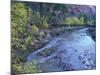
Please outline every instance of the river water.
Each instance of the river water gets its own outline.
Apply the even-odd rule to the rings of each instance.
[[[95,41],[90,37],[92,36],[88,35],[88,28],[84,28],[82,29],[76,30],[70,33],[71,34],[64,33],[62,36],[62,34],[59,36],[55,37],[46,45],[42,48],[37,50],[29,55],[27,58],[27,61],[31,61],[30,62],[33,60],[34,60],[38,63],[37,64],[42,71],[43,72],[48,72],[63,71],[67,71],[82,70],[86,70],[95,69],[96,67],[96,62],[95,55],[96,57],[96,52],[95,48],[96,50]]]

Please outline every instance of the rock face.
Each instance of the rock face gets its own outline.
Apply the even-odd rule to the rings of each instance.
[[[37,61],[37,65],[39,65],[41,70],[44,72],[62,71],[67,71],[80,70],[84,70],[95,69],[96,67],[95,46],[95,41],[88,35],[87,34],[88,28],[84,28],[84,29],[77,30],[73,32],[68,35],[65,32],[63,36],[56,37],[44,47],[34,52],[27,57],[27,61],[29,61],[33,60]]]

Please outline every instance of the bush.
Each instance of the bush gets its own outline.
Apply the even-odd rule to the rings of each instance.
[[[38,31],[38,29],[35,25],[31,27],[32,31],[33,32],[30,32],[26,31],[31,29],[27,27],[28,20],[30,16],[28,16],[29,13],[27,12],[28,10],[25,3],[13,2],[12,1],[11,12],[11,38],[12,36],[11,40],[12,52],[12,67],[13,73],[22,73],[23,71],[23,67],[26,65],[23,66],[24,63],[26,58],[24,58],[28,55],[29,51],[30,50],[28,50],[30,46],[29,45],[33,42],[34,38],[31,33],[34,33]],[[29,67],[31,67],[35,66],[34,64]],[[26,73],[27,71],[26,69],[24,72]],[[35,72],[36,70],[34,69],[33,71]]]
[[[12,73],[16,74],[17,73],[21,73],[22,71],[22,65],[20,64],[13,64],[12,67]]]
[[[32,61],[33,62],[26,62],[23,66],[22,72],[25,73],[34,73],[39,72],[37,65],[36,67],[36,62]]]
[[[22,73],[33,73],[40,72],[40,71],[36,65],[37,64],[33,61],[31,62],[27,62],[19,64],[13,64],[12,67],[14,73],[15,71],[15,74]]]
[[[47,17],[45,17],[45,16],[40,14],[40,12],[35,12],[34,10],[33,15],[33,20],[34,22],[32,23],[36,24],[34,26],[38,27],[40,29],[47,29],[48,28]]]
[[[45,21],[44,20],[43,27],[41,28],[47,29],[48,27],[48,23]]]
[[[35,33],[39,31],[38,27],[35,25],[33,25],[32,28],[32,33]]]
[[[90,19],[91,20],[87,20],[87,24],[92,25],[96,24],[94,22],[94,20]]]
[[[83,17],[79,18],[75,17],[67,17],[64,22],[65,24],[70,25],[75,25],[73,24],[77,25],[75,24],[80,25],[84,24],[84,18]]]

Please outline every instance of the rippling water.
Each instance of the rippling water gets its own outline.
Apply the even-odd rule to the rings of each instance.
[[[92,36],[87,35],[88,31],[87,33],[88,28],[84,28],[84,29],[77,30],[73,32],[72,31],[69,35],[65,33],[63,36],[56,37],[50,42],[42,48],[32,53],[27,57],[27,61],[35,60],[36,61],[38,66],[40,66],[40,69],[44,72],[60,71],[67,71],[78,70],[82,70],[95,69],[96,65],[95,52],[95,41],[90,37]],[[40,54],[46,51],[46,50],[51,51],[45,56],[42,54]]]

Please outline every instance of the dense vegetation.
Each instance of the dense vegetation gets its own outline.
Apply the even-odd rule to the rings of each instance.
[[[32,63],[28,62],[26,64],[26,57],[33,51],[41,47],[45,44],[44,42],[44,38],[48,36],[47,35],[46,31],[49,31],[49,26],[52,24],[65,24],[70,26],[71,25],[82,25],[84,24],[95,25],[95,14],[93,12],[89,13],[88,14],[88,10],[86,12],[79,10],[83,7],[78,5],[67,5],[61,4],[43,3],[21,2],[13,1],[11,5],[11,37],[11,44],[12,50],[11,48],[12,66],[12,73],[29,73],[40,72],[37,65],[36,65],[35,61],[31,62]],[[83,6],[87,8],[88,6]]]

